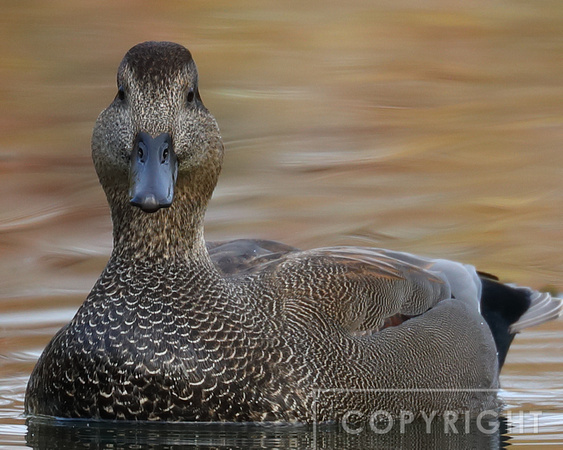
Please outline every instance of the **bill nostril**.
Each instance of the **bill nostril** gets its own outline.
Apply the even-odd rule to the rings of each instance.
[[[137,152],[136,150],[137,156],[137,160],[142,163],[145,163],[146,159],[148,156],[148,151],[146,146],[143,141],[139,141],[137,144]]]

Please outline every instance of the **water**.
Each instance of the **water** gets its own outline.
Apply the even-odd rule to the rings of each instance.
[[[210,240],[250,237],[276,239],[304,248],[329,245],[371,245],[465,261],[509,280],[539,288],[563,291],[563,187],[563,84],[563,6],[560,1],[466,2],[367,1],[255,2],[104,2],[3,1],[0,35],[0,445],[69,448],[73,446],[127,448],[158,446],[295,448],[422,447],[430,442],[451,448],[498,447],[505,441],[531,447],[563,445],[563,322],[550,323],[516,337],[501,377],[506,408],[493,435],[474,431],[446,436],[438,423],[429,434],[413,428],[381,437],[367,429],[357,437],[328,426],[322,429],[282,427],[150,426],[32,422],[28,428],[22,415],[25,385],[36,359],[53,334],[71,318],[103,268],[111,249],[111,227],[107,206],[90,161],[89,140],[95,117],[115,96],[115,70],[123,54],[135,43],[150,39],[178,41],[191,49],[199,68],[203,101],[219,120],[227,150],[223,173],[207,216],[206,234]],[[533,411],[541,411],[537,429],[530,425]]]

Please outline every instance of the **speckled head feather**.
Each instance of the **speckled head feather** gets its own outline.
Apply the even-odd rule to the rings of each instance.
[[[496,405],[499,369],[515,332],[561,315],[561,302],[531,290],[502,285],[494,279],[482,279],[472,266],[372,248],[338,247],[303,251],[268,241],[245,240],[206,245],[203,235],[203,216],[220,172],[223,148],[218,126],[197,95],[197,70],[189,52],[178,44],[147,42],[130,49],[119,68],[117,96],[97,119],[92,138],[92,157],[111,209],[115,245],[108,264],[71,322],[60,330],[45,349],[30,377],[25,400],[26,413],[78,418],[193,421],[321,421],[338,419],[352,410],[368,416],[379,409],[397,415],[406,410],[416,414],[449,411],[480,411]],[[144,150],[158,152],[156,168],[142,181],[148,184],[174,173],[170,151],[178,157],[172,205],[146,212],[131,199],[130,183],[136,183],[137,166],[146,164]]]
[[[131,48],[124,57],[118,69],[118,86],[125,79],[127,71],[132,71],[134,75],[142,84],[154,86],[164,82],[171,78],[171,74],[180,74],[187,78],[192,78],[190,82],[197,85],[197,72],[194,71],[195,65],[190,51],[181,45],[171,42],[159,42],[149,41],[137,45]]]
[[[223,146],[216,121],[203,105],[199,92],[197,68],[189,51],[180,45],[168,42],[145,42],[134,47],[127,53],[120,64],[117,79],[118,93],[112,103],[100,114],[94,130],[92,142],[93,157],[97,168],[101,164],[105,165],[97,172],[104,187],[110,173],[114,174],[115,168],[121,168],[120,173],[127,174],[128,168],[116,161],[116,156],[125,163],[129,162],[135,135],[141,130],[155,136],[166,131],[172,135],[175,150],[179,157],[181,173],[185,171],[204,159],[198,167],[203,169],[212,167],[217,175],[222,161]],[[206,160],[215,158],[211,165]],[[98,153],[103,153],[101,158],[97,157]]]
[[[168,258],[171,253],[185,253],[187,248],[203,249],[203,221],[205,210],[218,179],[223,159],[223,146],[218,126],[214,118],[204,106],[199,95],[197,69],[189,51],[177,44],[166,42],[145,42],[134,47],[126,54],[120,65],[117,79],[118,93],[113,101],[98,117],[92,137],[92,154],[97,173],[110,205],[114,227],[114,252],[129,253],[145,256]],[[130,204],[131,160],[137,138],[141,132],[156,137],[164,133],[170,135],[172,149],[177,157],[178,171],[172,206],[150,215]],[[155,239],[154,233],[159,233],[164,239]]]

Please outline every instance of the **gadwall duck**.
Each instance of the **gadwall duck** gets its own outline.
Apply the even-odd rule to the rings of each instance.
[[[198,89],[198,72],[189,50],[170,42],[145,42],[130,49],[118,68],[116,98],[98,117],[92,136],[92,157],[112,212],[114,246],[109,262],[75,317],[53,337],[38,361],[27,386],[25,405],[27,414],[75,418],[178,421],[267,421],[304,422],[334,420],[348,413],[367,414],[381,409],[395,416],[405,409],[415,414],[446,411],[475,412],[498,406],[499,371],[515,333],[561,315],[562,302],[549,294],[505,284],[464,264],[373,248],[337,247],[302,251],[276,242],[243,240],[205,245],[203,229],[204,215],[219,175],[223,157],[223,145],[217,122],[203,104]]]

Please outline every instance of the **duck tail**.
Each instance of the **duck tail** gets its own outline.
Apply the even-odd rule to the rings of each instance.
[[[518,321],[510,325],[509,331],[514,334],[519,332],[527,328],[542,324],[542,323],[559,318],[563,315],[563,299],[553,297],[548,293],[535,291],[529,288],[518,288],[527,291],[530,298],[530,306],[518,320]]]
[[[496,279],[486,274],[480,274],[482,286],[481,305],[481,312],[493,334],[498,353],[499,369],[503,365],[507,353],[516,333],[526,328],[538,325],[557,318],[563,315],[563,299],[553,298],[550,294],[536,291],[529,288],[501,283]]]

